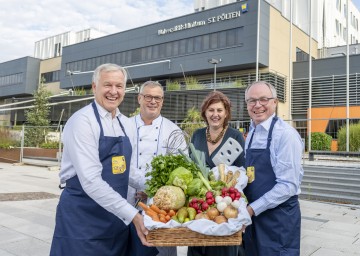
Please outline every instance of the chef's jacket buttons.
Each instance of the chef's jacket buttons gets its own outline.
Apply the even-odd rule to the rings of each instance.
[[[156,153],[152,153],[155,155],[156,155]]]
[[[142,153],[139,153],[139,155],[142,155]]]
[[[139,140],[142,141],[142,139]]]
[[[157,139],[154,140],[157,141]]]
[[[138,168],[141,170],[141,167]]]
[[[158,127],[155,128],[158,129]]]

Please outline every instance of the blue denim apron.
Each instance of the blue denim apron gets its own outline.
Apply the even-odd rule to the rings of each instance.
[[[252,216],[252,225],[247,227],[244,236],[245,255],[250,256],[300,256],[300,239],[301,217],[297,194],[273,209],[269,209],[257,216]],[[274,117],[271,124],[267,141],[267,147],[264,149],[251,149],[251,146],[254,133],[252,135],[246,153],[246,167],[251,166],[255,166],[255,180],[247,185],[244,191],[250,204],[255,201],[273,188],[276,183],[276,177],[271,164],[270,148],[272,137],[272,132],[275,124],[278,118]]]
[[[75,176],[66,181],[66,187],[62,193],[57,207],[56,220],[56,225],[50,255],[84,255],[91,256],[106,255],[108,256],[131,255],[128,248],[130,233],[130,228],[121,220],[113,214],[109,212],[99,205],[84,192],[77,176]],[[104,136],[103,128],[100,119],[98,111],[94,102],[92,105],[101,130],[99,141],[99,156],[103,167],[102,174],[102,178],[117,192],[125,199],[127,194],[132,147],[123,127],[119,119],[118,120],[125,136],[113,137]],[[112,170],[112,158],[115,156],[124,156],[126,161],[126,171],[120,174],[114,174]]]

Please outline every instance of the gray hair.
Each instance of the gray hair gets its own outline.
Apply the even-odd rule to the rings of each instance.
[[[152,88],[157,87],[161,88],[163,94],[164,94],[164,90],[162,86],[159,82],[155,81],[148,81],[144,83],[143,83],[140,88],[139,93],[140,94],[142,94],[144,90],[144,88],[149,86],[150,87]]]
[[[269,83],[265,81],[256,81],[252,83],[246,88],[245,93],[245,100],[248,92],[248,91],[253,85],[264,84],[269,87],[270,90],[272,94],[272,97],[276,99],[277,97],[277,93],[275,87]]]
[[[126,87],[127,75],[127,73],[125,69],[122,67],[116,64],[109,63],[105,63],[97,67],[94,71],[93,77],[92,78],[92,82],[96,84],[97,85],[100,79],[100,76],[101,72],[108,72],[119,71],[123,73],[124,77],[124,83]]]

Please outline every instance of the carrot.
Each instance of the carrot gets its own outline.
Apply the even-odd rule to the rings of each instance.
[[[149,208],[146,204],[140,201],[138,202],[138,206],[139,206],[146,212]]]
[[[166,221],[168,221],[172,218],[168,215],[165,216]]]
[[[176,213],[174,210],[170,210],[168,214],[171,218],[173,216],[177,214]]]
[[[161,211],[156,205],[152,204],[150,207],[150,209],[154,211],[159,214],[161,213]]]
[[[161,222],[166,223],[167,221],[164,216],[161,216],[160,219]]]
[[[148,216],[149,216],[155,221],[160,221],[159,217],[158,217],[157,213],[156,213],[153,211],[149,209],[149,210],[145,212]]]
[[[167,212],[164,210],[160,210],[160,213],[159,214],[167,215]]]

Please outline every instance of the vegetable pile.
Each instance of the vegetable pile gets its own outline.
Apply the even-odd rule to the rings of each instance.
[[[146,174],[147,177],[152,176],[146,183],[147,187],[145,191],[149,197],[153,197],[153,204],[149,206],[145,205],[139,205],[145,210],[143,211],[155,221],[166,223],[172,220],[182,224],[194,220],[205,219],[213,221],[218,224],[225,222],[232,218],[238,218],[240,207],[240,198],[242,198],[242,193],[235,187],[241,174],[239,170],[229,171],[225,172],[225,165],[218,165],[219,179],[205,166],[205,154],[197,150],[190,144],[191,158],[179,150],[180,155],[160,155],[154,158],[151,163],[152,171]]]

